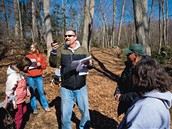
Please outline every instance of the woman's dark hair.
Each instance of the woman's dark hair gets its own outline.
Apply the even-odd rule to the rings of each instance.
[[[25,67],[26,66],[30,66],[32,63],[30,59],[26,57],[24,57],[18,62],[17,63],[17,68],[21,71],[23,71]]]
[[[164,68],[160,66],[160,64],[155,61],[156,60],[149,58],[151,59],[143,59],[136,64],[134,68],[133,83],[134,83],[133,86],[134,90],[141,95],[142,95],[147,92],[154,90],[159,90],[157,91],[163,92],[170,91],[171,89],[171,82],[169,77]]]

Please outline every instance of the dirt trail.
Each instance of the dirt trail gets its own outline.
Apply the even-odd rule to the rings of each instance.
[[[116,87],[116,82],[118,79],[118,77],[121,73],[125,66],[124,65],[123,58],[121,59],[117,58],[112,49],[107,50],[103,50],[97,49],[92,52],[93,60],[94,58],[93,62],[95,66],[95,68],[89,71],[89,73],[87,77],[87,84],[89,97],[89,101],[91,120],[91,129],[115,129],[121,118],[117,118],[117,114],[116,112],[118,103],[114,101],[114,96],[113,98],[114,91]],[[52,84],[51,81],[52,76],[55,70],[55,69],[48,67],[45,71],[44,84],[47,97],[51,110],[51,112],[46,112],[43,110],[38,101],[38,109],[39,113],[37,115],[33,115],[30,109],[28,105],[28,115],[27,122],[25,126],[25,129],[55,129],[60,128],[60,86]],[[79,123],[80,117],[81,116],[77,106],[75,106],[72,118],[72,123],[73,129],[75,129]]]
[[[121,59],[115,58],[115,56],[106,52],[105,52],[98,50],[97,51],[93,51],[92,54],[94,58],[94,62],[95,68],[89,71],[89,75],[87,77],[87,82],[89,98],[90,110],[92,125],[91,123],[91,128],[94,129],[104,129],[106,128],[111,129],[115,129],[118,121],[116,111],[117,107],[117,103],[114,101],[113,94],[116,87],[116,82],[115,82],[120,74],[124,67],[122,62]],[[48,69],[45,71],[46,77],[44,78],[45,86],[45,91],[51,108],[51,112],[45,112],[40,106],[38,102],[39,112],[39,114],[37,115],[30,114],[28,120],[27,124],[25,125],[25,129],[56,129],[59,127],[60,119],[60,92],[59,94],[60,87],[56,85],[51,84],[50,82],[51,78],[50,77],[53,73],[54,69],[50,68],[46,68]],[[75,129],[79,122],[80,117],[80,113],[77,106],[76,107],[75,105],[72,120],[73,129],[74,127]]]

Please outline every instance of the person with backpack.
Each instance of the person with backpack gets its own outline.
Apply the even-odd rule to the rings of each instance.
[[[24,119],[24,115],[26,112],[27,111],[27,107],[25,101],[26,101],[26,97],[30,97],[30,93],[27,87],[26,78],[26,71],[27,73],[29,66],[30,68],[31,63],[30,59],[26,57],[25,57],[20,60],[14,65],[10,65],[7,70],[7,74],[6,89],[6,93],[7,99],[12,98],[10,97],[14,96],[16,97],[9,102],[12,104],[9,104],[13,106],[11,107],[13,111],[15,123],[16,123],[16,129],[20,129],[21,127],[21,125]]]

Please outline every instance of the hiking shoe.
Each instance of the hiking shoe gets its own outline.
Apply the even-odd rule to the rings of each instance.
[[[46,112],[50,112],[50,108],[49,107],[44,109]]]
[[[34,110],[33,113],[34,115],[38,114],[38,110]]]

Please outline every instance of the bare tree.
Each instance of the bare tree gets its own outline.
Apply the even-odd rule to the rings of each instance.
[[[18,7],[17,0],[12,1],[14,2],[14,8],[15,22],[15,38],[19,37],[19,25],[20,27],[19,20],[19,13],[18,15],[19,11],[18,13]]]
[[[90,20],[89,15],[89,0],[86,0],[85,6],[84,17],[84,24],[83,35],[82,46],[88,50],[88,40],[89,26],[89,18]]]
[[[162,44],[162,39],[163,41],[162,36],[162,22],[161,18],[162,14],[162,1],[160,0],[159,3],[159,47],[158,52],[160,55]]]
[[[37,38],[38,38],[38,34],[36,22],[35,9],[35,7],[34,0],[31,0],[32,8],[32,30],[31,28],[32,32],[31,30],[32,36],[32,41],[34,42],[36,37]]]
[[[168,21],[168,0],[162,0],[162,8],[163,22],[163,41],[165,46],[169,45],[168,44],[168,26],[169,28]]]
[[[23,40],[23,30],[22,26],[21,13],[19,3],[19,1],[17,0],[12,1],[14,2],[14,8],[15,22],[15,38],[18,39]]]
[[[47,59],[48,59],[50,54],[51,48],[51,44],[53,40],[52,37],[52,31],[50,19],[50,11],[49,7],[50,9],[49,4],[49,0],[45,0],[43,1],[44,13],[44,21],[46,38],[47,52]]]
[[[170,33],[168,31],[169,25],[168,12],[169,7],[168,6],[168,0],[166,0],[166,43],[168,46],[168,38],[169,40],[168,36],[169,37],[168,33]]]
[[[62,0],[62,4],[63,18],[63,33],[65,36],[66,28],[66,22],[67,24],[66,19],[66,4],[67,0]]]
[[[17,0],[18,9],[17,7],[18,10],[19,20],[20,34],[20,40],[23,40],[23,30],[22,23],[21,12],[19,2],[19,0]]]
[[[41,11],[43,7],[43,2],[41,1],[37,2],[39,1],[36,1],[36,4],[38,15],[37,14],[38,18],[37,16],[38,20],[37,24],[38,26],[38,37],[40,41],[45,41],[46,39],[43,33],[43,25],[44,27],[42,20],[43,22],[43,18],[44,19],[42,14]]]
[[[148,30],[149,42],[151,42],[150,27],[151,23],[151,17],[153,9],[154,4],[154,0],[152,0],[151,5],[150,13],[148,19]]]
[[[122,22],[123,17],[124,13],[126,0],[123,1],[123,2],[121,15],[119,28],[118,32],[118,36],[117,45],[119,46],[121,34]]]
[[[88,41],[89,51],[91,51],[91,40],[92,34],[93,24],[94,10],[94,3],[95,5],[94,0],[91,0],[89,7],[90,5],[90,18],[89,31],[90,33],[89,34]]]
[[[116,4],[116,0],[113,0],[113,16],[112,29],[112,47],[115,46],[115,29],[116,15],[116,9],[117,11]]]
[[[9,37],[9,25],[7,16],[5,6],[4,0],[1,0],[2,4],[2,8],[4,16],[4,20],[6,27],[6,36]]]
[[[165,19],[166,21],[165,16],[164,4],[164,0],[162,0],[161,3],[162,7],[161,5],[162,11],[162,23],[163,23],[162,27],[163,31],[162,35],[163,41],[163,45],[166,45],[166,29],[165,31],[166,27],[166,26],[165,22],[166,24]]]
[[[148,1],[146,0],[133,0],[134,16],[136,31],[136,42],[142,44],[145,48],[146,54],[151,55],[151,51],[150,46],[148,43],[149,42],[146,42],[148,38],[148,33],[147,35],[148,30],[148,26],[147,13],[147,5]]]
[[[108,31],[107,22],[107,18],[105,13],[105,9],[104,11],[102,0],[100,0],[100,10],[102,14],[103,30],[101,31],[103,31],[102,36],[102,47],[105,48],[103,47],[107,48],[109,44],[109,40],[108,36],[109,38]]]
[[[83,35],[82,46],[86,48],[88,51],[90,48],[90,44],[92,29],[93,20],[94,10],[94,0],[88,1],[90,0],[86,0],[86,3],[84,17],[84,24]]]

